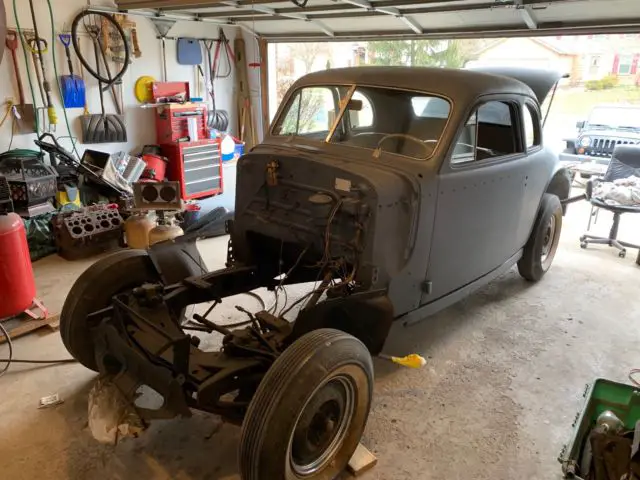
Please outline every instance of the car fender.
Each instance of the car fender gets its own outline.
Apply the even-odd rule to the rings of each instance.
[[[167,285],[178,283],[189,277],[202,275],[209,272],[197,248],[195,237],[191,238],[180,237],[175,240],[171,240],[156,244],[150,247],[148,251],[150,257],[164,284]]]
[[[309,308],[303,308],[298,315],[294,324],[293,334],[288,341],[293,341],[311,331],[323,328],[331,328],[343,331],[352,335],[363,342],[372,355],[376,355],[381,352],[392,325],[394,317],[394,311],[393,306],[385,290],[355,293],[346,297],[330,298]]]
[[[565,166],[557,163],[545,190],[545,193],[549,193],[558,196],[561,201],[569,198],[572,180],[570,170]],[[563,205],[563,214],[566,214],[567,205]]]

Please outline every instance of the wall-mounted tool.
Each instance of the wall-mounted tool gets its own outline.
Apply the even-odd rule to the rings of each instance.
[[[134,26],[131,30],[131,41],[133,48],[133,54],[135,58],[139,58],[142,56],[142,52],[140,48],[139,40],[138,35],[137,28]]]
[[[123,143],[127,141],[127,134],[123,115],[106,114],[104,99],[104,91],[114,86],[122,77],[128,68],[130,57],[129,45],[121,26],[111,15],[100,12],[84,11],[75,18],[72,25],[72,41],[77,55],[85,69],[98,81],[101,104],[101,114],[86,115],[82,117],[83,142],[88,144],[105,143]],[[109,38],[119,35],[124,46],[124,61],[113,76],[103,42],[105,34]],[[82,25],[93,42],[95,69],[83,56],[79,47],[79,30]],[[116,96],[114,93],[114,102],[120,111],[122,111]],[[102,73],[102,64],[106,72],[106,77]]]
[[[36,40],[35,38],[31,38],[27,40],[27,45],[30,51],[32,57],[32,61],[36,76],[39,90],[40,94],[40,100],[44,106],[46,103],[46,95],[44,90],[42,73],[39,68],[39,64],[38,55],[48,52],[48,45],[46,40],[42,39]]]
[[[236,71],[237,101],[239,116],[239,121],[238,130],[240,134],[240,140],[245,143],[246,148],[249,149],[257,144],[257,138],[251,101],[250,86],[248,76],[245,43],[241,37],[235,39],[234,44]]]
[[[34,42],[36,43],[30,44],[32,49],[34,44],[35,45],[42,73],[42,78],[41,83],[44,90],[44,95],[46,98],[46,103],[49,125],[55,127],[58,120],[56,111],[52,100],[51,85],[47,78],[47,73],[43,55],[43,51],[41,48],[44,41],[45,49],[46,51],[46,41],[39,36],[34,5],[33,0],[29,0],[30,9],[32,18],[35,37]]]
[[[74,74],[74,70],[70,47],[71,45],[71,34],[60,34],[59,37],[64,46],[69,69],[69,75],[64,75],[60,77],[60,84],[62,92],[63,104],[65,108],[83,108],[86,103],[86,87],[84,81],[78,76]]]
[[[162,81],[165,82],[167,81],[167,74],[166,43],[167,36],[172,27],[175,25],[176,21],[159,18],[152,18],[151,20],[155,27],[158,34],[158,37],[161,41],[162,63]]]
[[[24,134],[36,132],[36,124],[35,109],[33,104],[26,104],[19,62],[17,55],[18,43],[18,35],[14,30],[7,33],[5,45],[10,50],[13,62],[16,79],[19,95],[19,100],[20,104],[15,106],[20,117],[17,121],[19,132]]]
[[[228,129],[230,120],[228,112],[224,110],[218,110],[216,106],[215,87],[215,78],[219,78],[218,71],[220,65],[219,60],[220,56],[223,51],[231,70],[231,59],[235,57],[222,29],[219,32],[219,37],[217,41],[211,41],[205,40],[204,45],[206,50],[207,60],[207,72],[205,78],[209,92],[211,108],[209,110],[208,126],[209,128],[224,132]],[[211,52],[215,44],[215,53]]]
[[[203,60],[202,50],[199,40],[192,38],[179,38],[177,42],[177,62],[181,65],[188,65],[193,66],[202,64]]]

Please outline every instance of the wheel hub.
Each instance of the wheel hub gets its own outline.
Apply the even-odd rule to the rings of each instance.
[[[292,438],[290,450],[290,461],[293,469],[298,475],[303,477],[311,475],[323,469],[327,464],[331,462],[335,454],[339,449],[348,431],[354,410],[355,398],[354,387],[348,379],[343,377],[336,377],[331,379],[319,388],[307,403],[296,424]]]
[[[555,251],[556,235],[557,235],[556,228],[556,217],[552,215],[546,227],[544,235],[543,242],[541,257],[541,262],[545,271],[549,267],[554,255]]]

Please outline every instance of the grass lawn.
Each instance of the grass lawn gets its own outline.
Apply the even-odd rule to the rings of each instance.
[[[559,113],[586,117],[590,111],[595,105],[603,103],[627,103],[640,104],[640,88],[633,86],[619,86],[608,90],[587,91],[581,88],[565,89],[558,89],[552,110]]]

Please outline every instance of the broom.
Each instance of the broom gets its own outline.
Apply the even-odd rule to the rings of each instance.
[[[74,75],[73,64],[70,51],[71,35],[67,34],[60,34],[59,37],[65,48],[70,74],[71,75],[64,75],[60,77],[61,88],[63,97],[63,104],[65,108],[81,108],[85,107],[86,101],[86,87],[83,79],[78,76]]]

